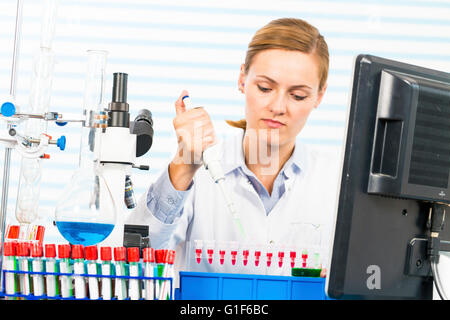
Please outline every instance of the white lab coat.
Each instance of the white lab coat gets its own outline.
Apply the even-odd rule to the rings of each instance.
[[[176,248],[175,271],[189,271],[251,273],[283,275],[290,275],[289,249],[295,244],[299,250],[308,236],[302,232],[304,224],[313,224],[320,227],[322,235],[322,244],[329,245],[334,219],[340,159],[335,156],[332,158],[323,151],[315,150],[300,143],[295,144],[300,149],[302,157],[301,173],[285,181],[286,191],[267,216],[262,201],[246,177],[239,175],[236,171],[226,172],[238,157],[242,157],[242,132],[223,141],[223,167],[226,174],[226,183],[236,207],[248,238],[245,244],[240,243],[239,262],[234,266],[230,262],[230,248],[226,248],[225,264],[219,265],[217,252],[219,244],[226,246],[229,240],[239,240],[239,233],[233,221],[218,187],[204,168],[200,168],[194,177],[194,183],[184,205],[183,214],[171,224],[165,224],[154,217],[147,207],[147,192],[141,197],[135,210],[127,218],[126,223],[135,224],[149,224],[151,246],[155,248]],[[200,264],[195,263],[195,256],[190,246],[194,240],[215,240],[216,246],[214,263],[210,265],[205,258]],[[254,266],[253,254],[256,243],[263,251],[259,267]],[[264,253],[269,246],[274,249],[272,266],[267,269]],[[250,248],[250,258],[247,267],[242,265],[241,249]],[[278,251],[286,250],[283,268],[278,267]],[[206,251],[203,247],[203,259]],[[327,261],[328,257],[324,257],[323,262]]]

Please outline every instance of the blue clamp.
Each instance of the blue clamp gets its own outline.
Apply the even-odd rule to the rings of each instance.
[[[55,144],[59,147],[61,151],[64,151],[65,150],[66,142],[66,138],[65,136],[61,136],[58,140],[57,138],[57,144]]]
[[[64,126],[69,122],[65,122],[55,121],[56,125],[60,126]]]
[[[15,114],[16,110],[16,109],[15,105],[11,102],[4,102],[1,106],[1,114],[6,117],[10,117]]]

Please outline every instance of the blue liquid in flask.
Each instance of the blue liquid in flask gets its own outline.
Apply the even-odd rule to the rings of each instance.
[[[86,246],[94,245],[102,241],[108,237],[111,233],[114,227],[114,224],[91,223],[81,222],[71,222],[59,221],[55,223],[57,227],[62,236],[72,244],[80,244]]]

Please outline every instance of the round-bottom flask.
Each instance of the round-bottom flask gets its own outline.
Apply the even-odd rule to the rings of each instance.
[[[111,193],[108,186],[102,176],[91,171],[81,168],[74,173],[70,183],[59,200],[56,207],[56,226],[63,237],[72,244],[80,244],[86,246],[94,245],[106,239],[111,233],[114,227],[116,218],[116,212],[115,208],[105,207],[101,208],[99,203],[114,204]]]

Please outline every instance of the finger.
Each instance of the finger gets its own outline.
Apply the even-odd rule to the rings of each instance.
[[[183,101],[183,97],[188,96],[188,91],[184,90],[181,93],[181,94],[175,103],[176,115],[178,115],[183,113],[186,111],[186,107]]]

